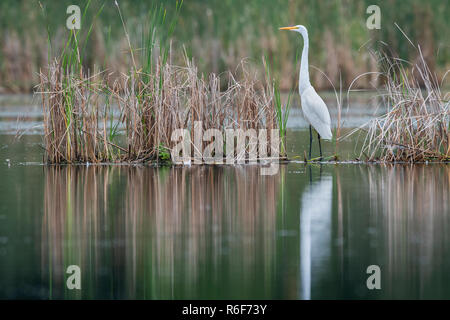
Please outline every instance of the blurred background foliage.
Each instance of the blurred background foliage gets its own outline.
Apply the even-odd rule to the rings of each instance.
[[[198,64],[200,72],[204,73],[236,70],[243,58],[263,76],[264,69],[260,59],[265,55],[269,60],[282,89],[289,90],[296,84],[299,64],[297,60],[303,45],[299,35],[288,32],[279,32],[277,27],[299,24],[308,26],[310,38],[310,64],[322,70],[338,86],[341,77],[344,89],[360,74],[379,70],[376,59],[369,53],[369,49],[387,48],[392,54],[413,62],[417,59],[417,51],[393,23],[398,24],[415,45],[419,44],[426,61],[440,79],[450,67],[449,19],[450,11],[449,1],[432,1],[409,0],[405,1],[375,0],[354,1],[348,0],[335,1],[297,0],[185,0],[171,40],[172,52],[170,58],[174,64],[183,64],[184,52]],[[69,34],[66,24],[66,8],[73,3],[79,5],[82,11],[88,1],[64,0],[1,0],[0,5],[0,92],[29,92],[37,82],[37,72],[47,65],[49,56],[57,56],[66,42]],[[81,33],[86,35],[92,24],[93,28],[86,46],[84,64],[93,71],[105,68],[112,72],[127,72],[130,68],[129,50],[121,20],[113,0],[92,0],[82,23]],[[163,6],[169,18],[175,14],[176,1],[168,0],[140,1],[118,0],[134,48],[139,52],[151,12]],[[381,30],[368,30],[366,26],[367,6],[377,4],[381,9]],[[311,76],[315,86],[321,89],[330,89],[330,84],[320,72],[312,68]],[[371,88],[376,80],[376,76],[372,74],[358,80],[356,87]],[[47,36],[49,32],[51,41],[51,54],[49,55]],[[160,28],[156,31],[162,35],[168,31]]]

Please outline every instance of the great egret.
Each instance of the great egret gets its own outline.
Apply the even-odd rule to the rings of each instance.
[[[328,140],[332,139],[331,122],[329,112],[325,103],[312,86],[310,82],[309,73],[308,57],[309,41],[307,28],[302,25],[298,25],[294,26],[278,28],[281,30],[289,30],[297,32],[301,34],[304,40],[304,45],[302,53],[299,80],[299,92],[301,99],[301,104],[304,115],[309,124],[310,140],[309,157],[311,160],[312,138],[312,127],[317,131],[320,151],[320,158],[322,158],[321,144],[320,139]]]

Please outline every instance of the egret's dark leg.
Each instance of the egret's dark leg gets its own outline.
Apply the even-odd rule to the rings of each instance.
[[[318,138],[320,153],[320,160],[322,160],[322,155],[321,146],[320,135],[318,132]]]
[[[310,140],[309,155],[309,159],[311,159],[312,143],[312,127],[313,126],[309,125]]]
[[[310,165],[308,169],[309,169],[309,180],[311,186],[312,184],[312,168],[311,170],[312,166]]]

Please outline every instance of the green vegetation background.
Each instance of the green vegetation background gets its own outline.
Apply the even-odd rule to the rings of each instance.
[[[341,76],[345,88],[360,73],[378,71],[378,65],[368,52],[368,48],[384,46],[401,58],[414,62],[417,58],[417,51],[394,25],[396,22],[415,44],[419,44],[430,68],[441,78],[450,67],[450,45],[448,36],[450,29],[450,1],[425,1],[414,0],[402,1],[375,1],[257,0],[185,0],[172,39],[172,62],[183,64],[183,50],[199,65],[200,71],[206,73],[234,70],[244,58],[262,72],[261,56],[267,56],[276,75],[282,75],[280,85],[282,89],[290,89],[295,83],[297,76],[296,56],[302,47],[301,37],[288,32],[279,32],[277,27],[298,24],[303,24],[308,27],[310,36],[310,64],[323,70],[334,84],[338,84]],[[53,54],[57,54],[67,39],[69,32],[66,28],[66,6],[77,4],[83,9],[87,1],[65,0],[40,0],[46,12],[44,16],[38,0],[1,0],[0,5],[0,92],[29,92],[37,82],[37,72],[48,63],[47,27],[51,36]],[[128,72],[130,67],[127,42],[117,9],[113,0],[93,0],[82,25],[82,32],[86,33],[94,20],[94,27],[88,41],[84,64],[92,70],[95,66],[113,71]],[[121,0],[119,2],[134,47],[139,49],[149,12],[163,5],[169,16],[175,13],[176,0],[137,1]],[[381,30],[368,30],[366,26],[367,6],[377,4],[381,9]],[[316,86],[320,89],[327,89],[330,85],[319,72],[312,70],[311,75]],[[374,75],[358,81],[358,87],[369,87]],[[97,18],[96,13],[105,5]],[[159,29],[161,34],[167,31]]]

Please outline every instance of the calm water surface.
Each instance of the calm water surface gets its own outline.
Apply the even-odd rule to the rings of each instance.
[[[11,133],[17,109],[3,105],[0,118],[0,298],[73,299],[85,298],[128,299],[331,299],[450,298],[450,165],[385,165],[343,164],[306,165],[294,162],[281,166],[275,176],[260,176],[259,166],[194,166],[187,168],[157,168],[141,166],[43,166],[39,134],[39,110],[20,121],[18,126],[33,128],[18,141]],[[289,133],[288,149],[291,155],[302,154],[307,147],[308,136],[301,123],[295,123]],[[66,290],[66,270],[69,265],[79,265],[82,273],[82,290]],[[381,290],[367,290],[368,265],[378,265],[381,269]],[[355,141],[341,143],[339,153],[345,159],[355,158]],[[324,143],[327,155],[334,153],[334,144]]]

